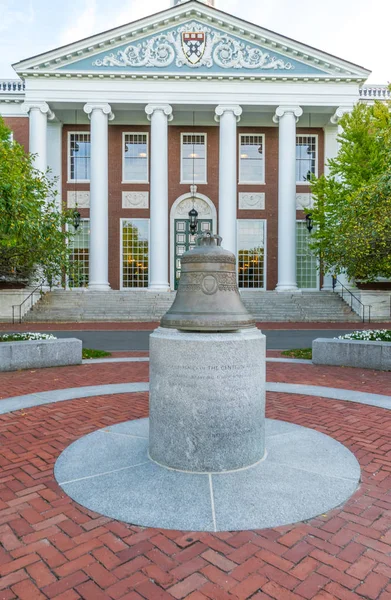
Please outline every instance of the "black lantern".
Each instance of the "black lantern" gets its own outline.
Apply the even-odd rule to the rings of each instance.
[[[79,212],[78,212],[76,208],[73,213],[73,225],[75,232],[79,228],[81,221],[81,216]]]
[[[311,213],[307,213],[309,214],[306,214],[306,226],[309,233],[311,233],[311,232],[313,228],[313,222]]]
[[[189,211],[188,215],[190,220],[190,231],[193,235],[196,233],[198,225],[198,213],[194,207]]]

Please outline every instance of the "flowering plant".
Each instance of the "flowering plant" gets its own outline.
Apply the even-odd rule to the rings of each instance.
[[[54,340],[58,338],[50,334],[39,333],[27,332],[21,333],[4,334],[0,336],[0,342],[23,341],[49,340]]]
[[[356,340],[371,341],[380,341],[391,342],[391,330],[387,330],[370,330],[356,331],[352,333],[344,335],[334,339]]]

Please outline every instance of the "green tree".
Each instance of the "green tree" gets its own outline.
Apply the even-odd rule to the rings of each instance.
[[[343,116],[340,123],[344,131],[339,138],[340,147],[337,157],[329,161],[330,176],[313,179],[311,184],[315,205],[311,212],[315,227],[311,237],[311,249],[319,256],[324,271],[338,274],[345,270],[348,277],[371,282],[379,276],[391,277],[391,113],[389,104],[377,102],[373,105],[359,104],[355,106],[352,112]]]
[[[32,154],[26,154],[22,146],[11,139],[11,133],[0,116],[0,283],[27,282],[38,271],[40,277],[45,278],[50,285],[61,278],[69,267],[69,251],[67,247],[68,235],[65,230],[66,224],[72,222],[72,211],[61,211],[58,205],[57,193],[55,189],[55,181],[47,174],[43,174],[34,168]]]

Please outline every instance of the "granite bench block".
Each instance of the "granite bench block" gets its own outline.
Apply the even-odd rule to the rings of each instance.
[[[66,338],[68,339],[26,341],[4,342],[0,343],[0,372],[49,367],[74,365],[82,363],[82,341],[75,338]]]
[[[391,371],[391,342],[354,340],[344,340],[320,338],[313,341],[312,348],[312,361],[314,364],[338,366],[355,367],[386,371]]]

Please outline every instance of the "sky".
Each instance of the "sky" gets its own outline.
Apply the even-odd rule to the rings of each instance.
[[[391,0],[293,0],[215,0],[217,8],[246,20],[364,67],[373,72],[367,83],[384,84],[391,82],[390,38]],[[60,46],[133,21],[169,7],[171,0],[77,0],[0,0],[0,79],[15,78],[16,76],[11,64]]]

